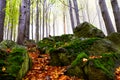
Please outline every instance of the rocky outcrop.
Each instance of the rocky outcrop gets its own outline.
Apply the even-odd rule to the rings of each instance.
[[[80,38],[81,37],[85,38],[88,37],[86,38],[94,37],[98,37],[102,38],[105,37],[104,33],[100,30],[96,28],[96,27],[91,24],[87,22],[85,22],[77,26],[76,27],[74,30],[75,37],[76,36]]]

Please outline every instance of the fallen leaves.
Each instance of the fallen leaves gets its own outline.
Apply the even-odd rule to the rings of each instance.
[[[6,70],[6,69],[3,65],[2,70],[4,73]]]
[[[115,73],[116,77],[116,80],[120,80],[120,67],[119,67],[117,68],[116,69]]]
[[[38,51],[34,52],[29,52],[29,56],[31,57],[33,64],[32,68],[23,79],[24,80],[81,80],[75,77],[70,77],[66,75],[64,75],[64,71],[65,72],[67,67],[66,66],[62,67],[58,66],[52,66],[48,65],[49,63],[50,58],[49,54],[44,54],[40,55]]]

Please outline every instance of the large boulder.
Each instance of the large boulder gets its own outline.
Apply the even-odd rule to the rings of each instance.
[[[74,30],[75,37],[76,36],[80,38],[81,37],[88,37],[86,38],[94,37],[98,37],[102,38],[105,37],[104,33],[100,30],[96,28],[96,27],[91,24],[87,22],[85,22],[77,26]]]
[[[23,46],[17,46],[13,47],[11,51],[9,52],[11,53],[7,53],[2,50],[0,50],[0,80],[22,80],[22,79],[28,71],[30,67],[31,63],[31,61],[28,54],[26,50]]]
[[[109,80],[114,78],[114,73],[116,66],[117,68],[119,64],[118,61],[120,61],[118,57],[120,57],[119,49],[114,43],[107,39],[95,38],[88,38],[82,39],[82,40],[78,38],[79,39],[75,39],[69,43],[65,46],[63,47],[55,48],[51,49],[50,53],[51,61],[50,59],[50,64],[56,66],[65,66],[70,65],[70,66],[67,71],[66,74],[71,76],[75,76],[86,79],[84,78],[86,77],[90,80]],[[83,59],[86,59],[87,61],[88,62],[83,62]],[[96,76],[94,75],[97,74]]]

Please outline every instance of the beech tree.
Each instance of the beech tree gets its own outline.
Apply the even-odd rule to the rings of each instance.
[[[109,14],[108,11],[105,0],[99,0],[99,4],[101,11],[103,19],[104,20],[107,31],[108,35],[109,34],[113,32],[115,32],[111,19]]]
[[[21,44],[22,45],[25,39],[28,39],[28,34],[27,36],[25,35],[29,33],[25,33],[29,31],[25,31],[30,29],[28,29],[29,25],[29,19],[30,21],[29,16],[29,10],[30,10],[28,6],[30,6],[29,3],[31,1],[27,0],[22,0],[21,3],[20,11],[19,22],[18,32],[18,36],[17,40],[18,44]]]
[[[77,0],[73,0],[74,7],[76,20],[77,21],[77,25],[81,24],[80,23],[79,16],[79,12],[78,7]]]
[[[120,32],[120,11],[117,0],[111,0],[111,3],[112,7],[115,20],[117,31],[118,32]]]
[[[6,0],[0,0],[0,43],[3,39],[3,30],[4,32],[3,28],[4,30],[4,25],[5,13]]]
[[[72,28],[73,30],[75,26],[74,21],[73,15],[72,4],[71,0],[69,0],[69,11],[71,23]]]

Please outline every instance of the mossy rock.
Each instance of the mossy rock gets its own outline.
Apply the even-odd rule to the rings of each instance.
[[[114,74],[116,67],[119,67],[115,64],[120,61],[119,56],[120,58],[120,53],[114,53],[104,54],[106,53],[99,55],[103,57],[99,58],[91,58],[87,55],[85,55],[87,54],[83,52],[79,54],[75,60],[71,63],[71,67],[66,70],[68,71],[64,74],[66,74],[70,76],[76,76],[82,78],[84,78],[86,80],[114,80],[115,78],[115,74]],[[83,57],[85,59],[87,59],[87,61],[83,61]]]
[[[53,36],[46,38],[45,38],[37,43],[38,49],[39,49],[41,53],[49,53],[49,50],[52,48],[58,48],[65,45],[65,44],[69,42],[73,39],[74,39],[74,36],[71,34],[64,34],[66,35],[57,36]]]
[[[76,27],[74,30],[74,32],[75,36],[80,38],[81,37],[87,38],[85,37],[89,38],[94,37],[98,37],[102,38],[105,37],[104,33],[100,30],[96,28],[96,27],[91,24],[87,22],[85,22],[77,26]]]
[[[79,52],[83,52],[83,51],[87,53],[88,53],[88,48],[91,47],[96,40],[99,40],[99,38],[89,38],[84,40],[80,40],[78,37],[77,39],[75,39],[72,41],[68,43],[68,45],[58,48],[52,48],[50,51],[50,58],[51,56],[50,63],[51,65],[55,65],[62,66],[60,65],[64,66],[69,65],[77,56]]]
[[[7,55],[5,61],[3,58],[4,65],[1,65],[0,67],[5,68],[5,71],[1,71],[0,74],[1,75],[0,79],[3,80],[3,79],[6,80],[21,80],[25,75],[29,69],[31,64],[32,64],[32,63],[27,52],[25,47],[21,46],[16,46],[14,47],[13,47],[11,52]]]
[[[95,41],[91,47],[88,47],[87,51],[88,51],[90,56],[98,56],[102,54],[100,53],[109,53],[107,54],[112,53],[119,52],[120,51],[118,47],[111,41],[107,39],[103,39]]]
[[[17,45],[16,42],[15,42],[11,40],[5,40],[1,42],[0,45],[0,49],[6,49],[10,48],[11,49]]]
[[[120,33],[114,32],[116,33],[112,33],[105,38],[108,39],[114,43],[115,45],[119,47],[120,50],[120,38],[119,40],[120,36]]]
[[[120,53],[119,49],[114,43],[107,39],[95,38],[89,38],[81,39],[77,38],[73,40],[69,43],[70,44],[59,48],[55,48],[51,49],[50,54],[51,59],[50,60],[50,64],[54,66],[66,66],[71,65],[72,67],[67,70],[66,74],[71,76],[75,76],[86,79],[85,78],[84,75],[87,76],[89,80],[109,80],[113,79],[114,75],[115,68],[119,66],[120,64],[118,63],[119,61]],[[90,56],[103,56],[102,59],[99,60],[95,59],[96,60],[89,59]],[[86,63],[82,62],[83,58],[87,58],[89,61]],[[98,74],[96,75],[100,77],[99,78],[95,76],[94,75],[94,74]],[[92,73],[91,70],[94,69],[94,70]],[[83,67],[84,69],[84,74],[83,72]],[[111,72],[109,74],[109,71],[113,71]],[[98,70],[98,72],[95,71]],[[82,54],[83,52],[83,56]],[[107,71],[106,69],[107,67]],[[113,54],[114,53],[116,54]],[[98,66],[99,65],[101,66]],[[100,78],[102,79],[99,79]]]

